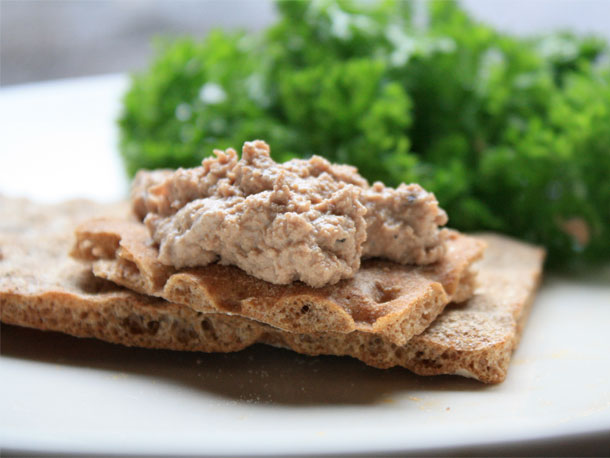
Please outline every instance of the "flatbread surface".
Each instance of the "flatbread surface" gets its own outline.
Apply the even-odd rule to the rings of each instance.
[[[201,312],[232,314],[255,320],[294,333],[340,332],[347,333],[358,331],[376,334],[398,345],[402,345],[428,327],[450,301],[464,300],[472,295],[475,283],[470,267],[482,254],[485,244],[478,239],[453,232],[449,236],[447,254],[440,262],[432,266],[405,266],[381,260],[365,260],[354,278],[321,288],[313,288],[299,282],[288,285],[276,285],[254,278],[237,267],[214,264],[203,267],[176,271],[161,264],[157,259],[158,251],[151,243],[146,227],[139,222],[116,219],[101,218],[88,221],[80,225],[76,231],[77,240],[73,253],[78,258],[90,261],[95,275],[144,294],[161,297],[171,302],[181,303]]]
[[[512,352],[517,344],[540,277],[544,253],[542,249],[498,235],[480,236],[489,246],[480,267],[480,284],[473,298],[461,305],[452,305],[422,333],[401,346],[370,332],[354,331],[349,333],[329,332],[310,334],[289,332],[243,317],[219,313],[206,313],[181,305],[130,291],[92,275],[89,267],[70,258],[67,254],[73,243],[72,231],[77,224],[95,215],[118,216],[125,213],[124,206],[104,206],[81,201],[52,206],[44,206],[0,197],[0,320],[5,323],[62,332],[81,337],[90,337],[130,346],[211,352],[236,351],[258,342],[288,348],[310,355],[325,354],[349,355],[376,367],[402,366],[423,375],[456,374],[472,377],[487,383],[496,383],[504,380]]]

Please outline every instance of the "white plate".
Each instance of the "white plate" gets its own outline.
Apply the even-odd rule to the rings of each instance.
[[[324,357],[311,358],[260,346],[235,354],[195,354],[125,348],[99,342],[3,325],[0,365],[0,448],[27,452],[153,454],[234,454],[426,453],[460,447],[484,453],[514,451],[516,444],[544,444],[557,453],[568,450],[552,444],[571,444],[583,437],[593,440],[593,453],[606,454],[610,448],[610,283],[606,272],[593,281],[546,278],[505,382],[493,387],[457,377],[418,377],[403,369],[375,370],[349,358]],[[82,195],[109,201],[125,195],[126,187],[116,151],[116,119],[126,82],[123,76],[110,76],[0,89],[0,193],[53,201]]]

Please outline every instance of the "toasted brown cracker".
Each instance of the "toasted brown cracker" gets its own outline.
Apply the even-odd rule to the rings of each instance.
[[[78,258],[93,261],[93,274],[142,293],[164,298],[168,301],[183,304],[205,313],[227,313],[253,319],[290,332],[308,334],[328,331],[346,333],[357,331],[378,334],[398,345],[403,345],[413,336],[422,332],[453,298],[464,300],[472,295],[476,280],[469,268],[473,262],[480,258],[484,244],[477,239],[452,232],[449,237],[447,254],[442,261],[432,266],[419,267],[399,265],[391,262],[376,260],[364,261],[355,278],[322,288],[313,288],[299,282],[289,285],[275,285],[255,278],[232,266],[213,265],[176,271],[157,262],[157,250],[151,243],[146,227],[138,222],[106,219],[95,219],[80,225],[76,232],[77,240],[73,253]]]
[[[540,280],[545,253],[543,249],[499,235],[480,235],[488,244],[478,275],[479,286],[474,296],[463,304],[452,304],[422,333],[414,337],[404,346],[400,346],[357,333],[350,334],[346,337],[329,333],[320,336],[296,335],[288,333],[276,333],[273,337],[278,339],[274,342],[269,340],[265,342],[290,348],[301,353],[351,355],[375,367],[385,368],[397,365],[405,367],[421,375],[455,374],[474,378],[487,383],[497,383],[504,380],[512,353],[518,343]]]
[[[236,351],[257,342],[290,348],[303,353],[350,355],[376,367],[402,366],[420,374],[456,374],[470,376],[487,383],[497,383],[504,379],[511,354],[517,343],[540,276],[543,250],[504,237],[491,235],[483,237],[489,244],[479,275],[481,284],[473,298],[463,305],[452,305],[426,331],[412,339],[405,346],[398,346],[370,333],[323,333],[312,335],[289,333],[242,317],[213,313],[207,314],[182,306],[122,289],[107,281],[94,277],[87,268],[66,255],[72,243],[71,229],[79,221],[95,213],[116,213],[117,209],[80,202],[48,207],[0,198],[0,249],[4,255],[0,262],[0,320],[6,323],[62,332],[82,337],[93,337],[110,342],[142,347],[200,351]]]

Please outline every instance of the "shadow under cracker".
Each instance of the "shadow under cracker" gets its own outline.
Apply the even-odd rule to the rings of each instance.
[[[42,363],[91,368],[154,378],[239,402],[272,405],[310,406],[321,405],[374,405],[397,396],[413,395],[421,391],[479,391],[490,387],[477,381],[456,376],[441,376],[425,377],[416,375],[403,368],[381,369],[372,368],[351,357],[324,356],[312,357],[286,350],[258,344],[239,352],[229,353],[209,353],[143,349],[112,344],[89,338],[78,338],[60,333],[0,324],[0,353],[3,357],[23,359]]]

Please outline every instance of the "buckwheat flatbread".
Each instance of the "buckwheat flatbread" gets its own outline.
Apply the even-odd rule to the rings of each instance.
[[[451,301],[463,301],[472,295],[475,284],[475,276],[469,267],[483,254],[484,242],[452,231],[449,235],[447,252],[440,262],[430,266],[406,266],[387,261],[375,260],[364,261],[354,278],[321,288],[313,288],[299,282],[288,285],[275,285],[253,277],[236,267],[216,264],[203,267],[174,270],[157,261],[158,251],[152,244],[146,227],[139,222],[119,219],[94,219],[81,224],[76,231],[77,241],[72,255],[80,259],[91,261],[94,274],[135,291],[185,305],[203,313],[226,313],[256,320],[293,333],[341,332],[348,333],[359,331],[378,335],[398,345],[403,345],[412,337],[422,332]]]
[[[423,375],[456,374],[475,378],[486,383],[496,383],[504,380],[512,352],[517,344],[540,277],[544,253],[542,249],[496,235],[481,236],[489,246],[480,264],[479,285],[473,298],[460,305],[452,305],[427,329],[401,347],[374,334],[364,332],[303,334],[287,332],[243,317],[217,313],[204,313],[185,306],[130,291],[92,275],[89,267],[70,258],[67,253],[73,243],[72,229],[79,222],[96,214],[115,216],[124,212],[123,206],[101,206],[82,201],[52,206],[40,206],[25,201],[0,198],[0,320],[5,323],[62,332],[81,337],[92,337],[129,346],[211,352],[237,351],[257,342],[289,348],[310,355],[325,354],[350,355],[376,367],[402,366]]]

